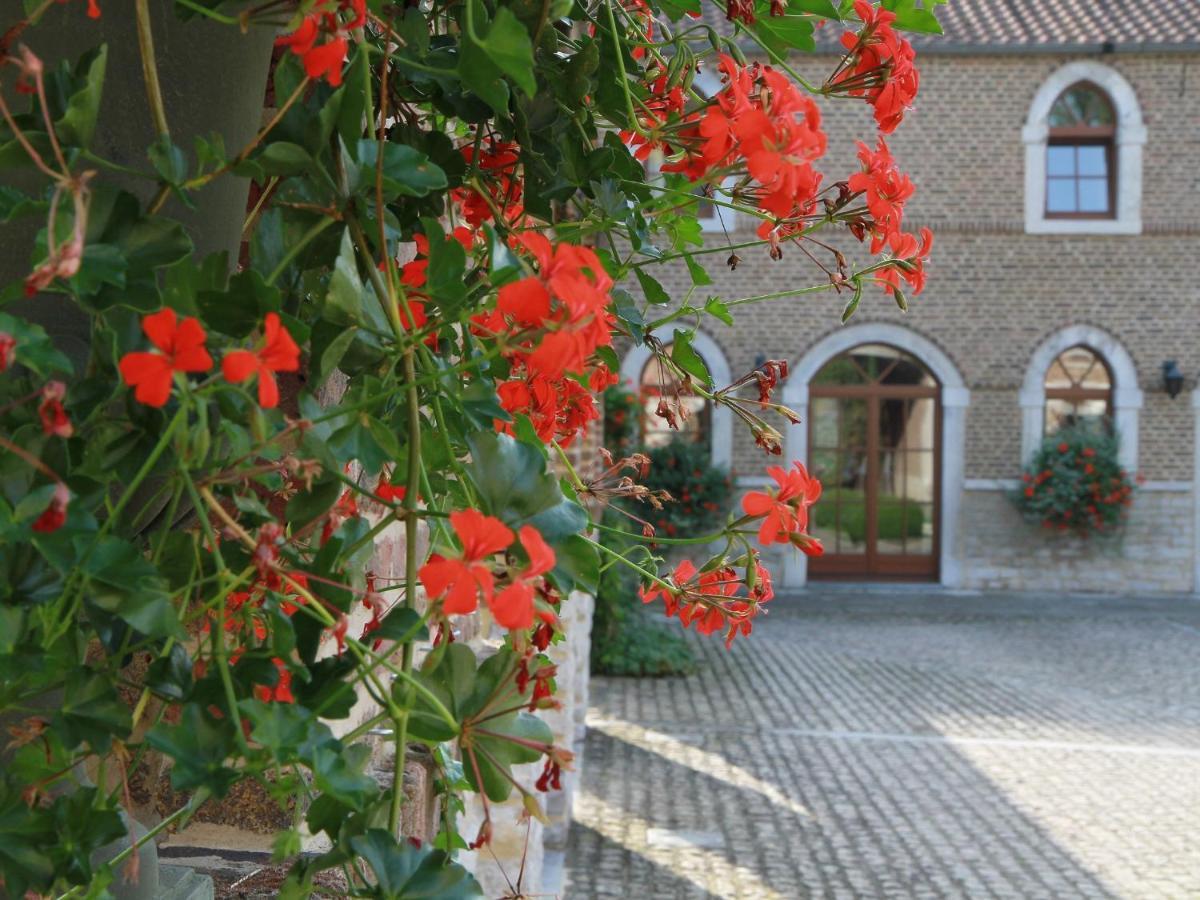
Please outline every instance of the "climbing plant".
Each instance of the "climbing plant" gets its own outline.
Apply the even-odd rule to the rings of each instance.
[[[612,457],[587,467],[571,454],[600,415],[598,396],[616,380],[615,338],[650,345],[671,385],[657,411],[670,424],[687,394],[728,407],[769,456],[781,453],[781,430],[797,417],[770,397],[787,366],[775,360],[727,385],[715,384],[690,341],[701,316],[733,321],[741,305],[838,292],[849,316],[873,287],[902,305],[923,287],[931,236],[904,231],[903,206],[914,190],[881,136],[863,136],[857,170],[821,172],[823,103],[870,103],[881,135],[895,130],[918,91],[913,49],[898,29],[937,31],[931,8],[909,0],[728,0],[725,31],[708,26],[697,0],[319,0],[134,2],[30,0],[0,38],[0,217],[38,233],[6,253],[29,254],[25,278],[0,291],[0,700],[9,738],[0,779],[0,875],[6,895],[101,896],[114,879],[136,877],[134,846],[99,864],[93,851],[125,834],[130,780],[151,750],[165,758],[182,804],[144,837],[185,823],[203,802],[253,781],[293,814],[275,840],[278,856],[294,860],[282,896],[305,896],[320,871],[341,867],[353,896],[474,896],[479,889],[453,855],[489,842],[490,822],[463,836],[449,814],[434,845],[417,846],[399,836],[402,765],[413,742],[435,749],[442,789],[499,802],[519,790],[532,816],[571,760],[536,713],[557,703],[548,647],[562,636],[558,608],[572,589],[594,590],[603,565],[626,566],[667,615],[732,642],[773,596],[759,544],[821,551],[805,529],[820,488],[799,463],[771,469],[772,480],[708,534],[675,539],[628,520],[600,520],[605,507],[644,495],[639,463]],[[157,17],[226,28],[231,40],[278,34],[268,110],[253,141],[228,148],[221,133],[183,141],[156,51]],[[53,66],[34,53],[52,11],[81,30],[110,15],[134,18],[144,94],[121,96],[122,111],[140,107],[155,136],[142,156],[113,158],[102,108],[111,46]],[[764,296],[711,296],[706,263],[794,244],[814,258],[814,283]],[[219,185],[252,179],[241,258],[199,252],[206,226],[188,211]],[[696,215],[699,202],[734,208],[760,222],[754,238],[733,246],[703,244]],[[717,546],[717,555],[659,573],[653,551],[627,555],[596,539],[606,527],[639,544]],[[787,60],[814,47],[817,25],[843,52],[823,82],[802,79]],[[67,355],[34,314],[46,299],[82,324],[86,350]],[[397,767],[390,787],[367,776],[362,736],[389,728]],[[479,613],[505,634],[502,649],[483,660],[455,634],[463,616]],[[410,537],[398,575],[371,570],[375,541],[398,523]],[[686,266],[694,289],[673,297],[654,273],[667,264]],[[334,733],[361,696],[375,704],[364,721]],[[532,787],[513,778],[513,765],[541,762],[544,774]],[[837,243],[866,245],[873,261],[854,269]],[[328,839],[324,853],[297,855],[303,830]],[[710,97],[692,83],[702,70],[722,83]],[[673,329],[669,352],[650,333]]]

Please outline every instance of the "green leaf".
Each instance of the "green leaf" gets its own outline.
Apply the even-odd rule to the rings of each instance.
[[[233,749],[233,738],[229,728],[213,724],[197,705],[189,704],[184,707],[181,723],[175,726],[157,725],[146,734],[146,742],[172,759],[171,782],[176,790],[189,790],[202,787],[209,789],[218,798],[224,795],[230,786],[241,777],[240,773],[227,765],[226,761]]]
[[[149,637],[173,637],[185,640],[186,635],[171,604],[166,582],[155,566],[130,543],[110,535],[97,540],[82,569],[89,577],[90,600],[98,607],[120,618]]]
[[[712,388],[712,379],[707,367],[703,360],[692,347],[691,343],[694,333],[675,329],[671,352],[671,357],[674,362],[708,388]]]
[[[799,16],[764,16],[756,21],[755,25],[751,26],[766,46],[781,59],[786,58],[794,48],[809,52],[815,49],[813,37],[813,23],[810,18]]]
[[[637,268],[635,274],[647,301],[652,304],[659,305],[669,304],[672,300],[661,284],[654,278],[640,268]]]
[[[167,135],[162,135],[148,148],[148,156],[155,169],[165,182],[172,185],[178,185],[187,177],[187,158],[181,149],[172,143]]]
[[[704,308],[706,312],[718,319],[727,325],[731,326],[735,323],[727,305],[717,297],[711,297],[706,303]]]
[[[0,311],[0,332],[6,332],[15,339],[15,358],[17,362],[27,367],[42,377],[47,377],[53,373],[69,373],[73,370],[70,360],[54,346],[53,342],[41,326]]]
[[[288,503],[286,513],[287,521],[295,528],[301,528],[328,512],[341,495],[343,489],[340,481],[332,478],[315,482],[310,490],[297,493]]]
[[[235,337],[245,337],[261,326],[267,312],[281,312],[281,293],[277,287],[267,284],[262,274],[254,269],[244,269],[230,277],[226,290],[201,290],[196,297],[202,319],[207,327]]]
[[[510,93],[501,69],[494,63],[484,47],[465,37],[461,40],[459,49],[458,72],[463,85],[491,107],[501,118],[507,118]],[[466,0],[471,3],[477,31],[482,29],[486,13],[482,0]]]
[[[107,752],[113,737],[123,738],[128,734],[132,724],[130,709],[118,697],[109,679],[83,667],[68,672],[61,704],[56,715],[60,736],[67,747],[75,747],[85,742],[98,753]]]
[[[325,317],[331,321],[346,325],[364,325],[363,299],[364,287],[358,272],[355,251],[349,228],[344,231],[334,270],[326,297],[324,312]]]
[[[393,199],[398,196],[423,197],[434,191],[444,190],[448,185],[446,174],[440,167],[433,163],[425,153],[405,144],[385,142],[382,171],[382,184],[385,200]],[[363,139],[358,142],[358,153],[361,169],[361,183],[368,188],[369,196],[374,197],[378,160],[379,143],[375,140]]]
[[[537,90],[534,72],[533,48],[528,32],[508,7],[500,7],[491,28],[483,42],[483,46],[491,60],[521,88],[527,96],[533,97]]]
[[[459,241],[451,236],[446,236],[437,220],[427,217],[422,219],[423,230],[429,245],[429,262],[426,272],[426,291],[434,303],[447,314],[454,312],[465,296],[466,288],[465,282],[466,260],[465,250]]]
[[[45,212],[49,205],[46,201],[29,197],[16,188],[6,185],[0,185],[0,223],[6,223],[26,215]]]
[[[55,124],[55,131],[61,143],[85,148],[90,144],[95,128],[103,91],[107,59],[107,45],[102,45],[81,58],[76,68],[76,77],[83,79],[83,85],[70,98],[65,112]]]
[[[683,257],[689,271],[693,284],[697,286],[704,286],[712,284],[712,279],[703,266],[689,254]]]
[[[266,175],[290,176],[307,170],[313,163],[312,157],[304,147],[294,143],[283,141],[277,141],[267,145],[254,161],[260,166]]]
[[[942,34],[942,29],[933,11],[933,7],[946,0],[924,0],[924,6],[917,6],[917,0],[882,0],[881,5],[884,9],[890,10],[897,15],[893,26],[898,29],[923,33]]]
[[[369,638],[396,641],[405,640],[406,642],[424,640],[428,637],[428,629],[421,623],[421,616],[412,608],[398,606],[389,612],[382,620],[379,627],[370,634]]]
[[[407,841],[401,843],[387,831],[373,827],[363,834],[349,838],[350,848],[370,866],[376,881],[375,895],[388,900],[416,900],[420,898],[439,898],[443,900],[470,900],[484,896],[474,877],[442,851],[415,847]]]
[[[793,11],[815,15],[839,21],[842,17],[836,5],[830,0],[788,0],[788,8]]]

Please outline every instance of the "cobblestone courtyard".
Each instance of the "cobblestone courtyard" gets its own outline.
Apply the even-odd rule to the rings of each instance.
[[[567,897],[691,898],[896,897],[1200,897],[1200,600],[1005,596],[934,596],[904,588],[888,596],[836,591],[795,601],[780,597],[753,636],[726,652],[719,641],[696,641],[701,669],[691,679],[594,681],[584,776],[568,850]]]

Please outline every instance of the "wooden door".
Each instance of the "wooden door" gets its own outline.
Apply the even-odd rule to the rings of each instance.
[[[810,530],[825,543],[826,555],[809,560],[809,572],[813,578],[935,580],[938,575],[938,517],[940,502],[940,387],[927,368],[911,355],[888,345],[872,344],[855,348],[827,362],[810,384],[809,426],[809,464],[825,488],[812,513]]]

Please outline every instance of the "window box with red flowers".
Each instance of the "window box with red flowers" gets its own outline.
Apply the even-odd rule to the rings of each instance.
[[[1020,487],[1013,494],[1013,501],[1026,519],[1046,529],[1085,537],[1117,534],[1123,525],[1133,499],[1136,480],[1119,464],[1118,439],[1110,430],[1083,425],[1074,425],[1060,430],[1045,440],[1022,475]]]
[[[602,414],[599,399],[619,369],[614,340],[644,342],[662,367],[664,418],[681,395],[726,408],[774,463],[797,416],[771,397],[787,366],[776,359],[721,385],[691,344],[705,315],[731,322],[742,303],[839,293],[847,317],[871,294],[902,305],[924,287],[932,238],[912,235],[903,207],[915,189],[886,144],[918,92],[913,49],[900,30],[931,28],[931,13],[912,4],[728,2],[737,40],[674,25],[701,8],[678,0],[534,4],[487,0],[412,5],[380,0],[43,1],[5,6],[14,20],[0,24],[0,222],[28,227],[5,235],[19,272],[0,291],[0,719],[13,739],[0,752],[0,881],[8,895],[100,896],[159,833],[186,824],[205,803],[253,783],[278,803],[284,826],[274,844],[289,866],[285,896],[306,896],[326,870],[338,869],[355,897],[480,896],[479,884],[454,857],[492,840],[490,805],[515,796],[535,816],[572,758],[538,713],[558,704],[550,644],[565,639],[561,599],[618,566],[638,581],[646,608],[728,643],[746,638],[773,591],[760,547],[777,543],[820,552],[806,529],[820,487],[795,460],[768,469],[774,484],[726,511],[717,485],[679,484],[689,537],[672,537],[606,511],[647,494],[645,461],[618,454],[587,476],[567,451]],[[811,283],[759,296],[675,297],[654,277],[659,265],[684,260],[696,287],[712,284],[695,214],[702,199],[759,220],[757,238],[737,250],[775,259],[800,240],[813,265]],[[414,743],[431,749],[445,813],[432,841],[402,838],[403,765]],[[872,106],[876,119],[850,172],[826,161],[822,109],[832,96]],[[180,802],[135,842],[127,830],[135,775],[156,752]],[[819,19],[842,31],[845,52],[822,84],[797,79],[780,55],[805,49]],[[362,738],[383,731],[393,745],[394,777],[382,784],[368,774]],[[486,659],[459,637],[465,617],[487,618],[503,641]],[[385,573],[371,570],[376,540],[400,527],[411,538]],[[463,835],[455,812],[466,794],[478,794],[484,821]],[[692,89],[698,67],[723,81],[710,97]],[[641,159],[661,151],[663,177],[648,180]],[[684,548],[695,558],[665,566],[661,547]],[[259,120],[271,40],[270,109]],[[319,855],[298,854],[303,834],[323,841]],[[746,39],[762,48],[762,62],[742,58]],[[532,785],[517,774],[526,763],[542,766]],[[671,325],[670,349],[653,336]]]

